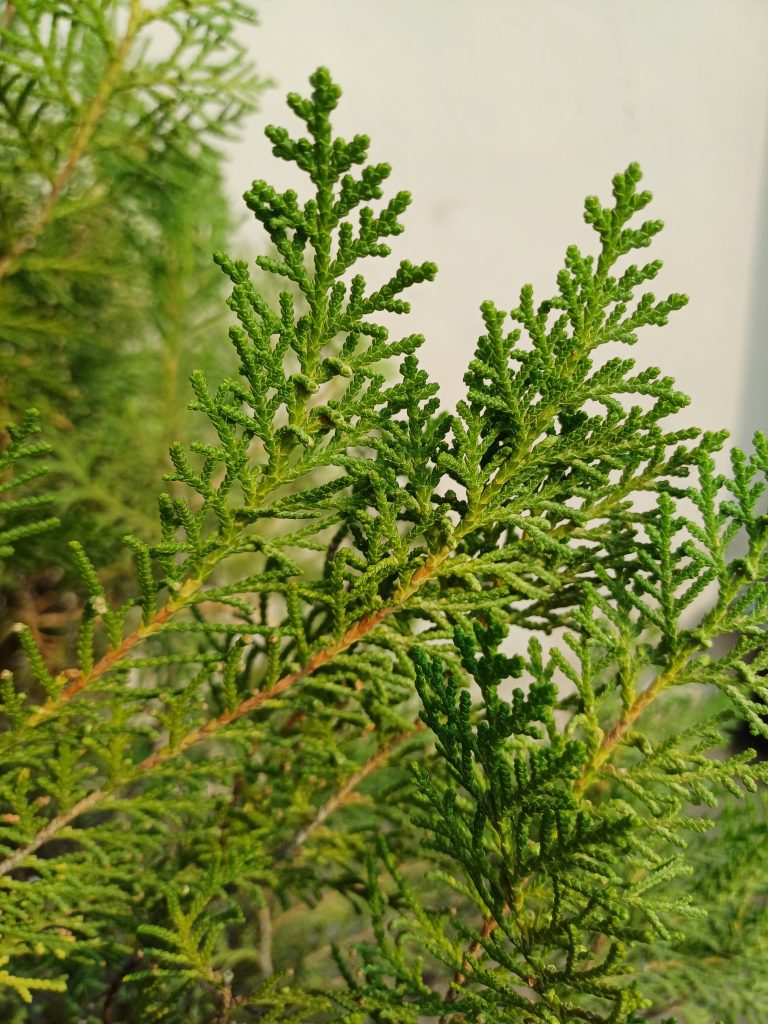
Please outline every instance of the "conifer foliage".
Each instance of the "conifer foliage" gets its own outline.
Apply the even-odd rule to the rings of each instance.
[[[237,39],[238,27],[255,19],[252,10],[231,0],[149,3],[138,0],[8,0],[0,5],[0,359],[12,372],[0,372],[0,425],[22,418],[29,405],[39,409],[55,442],[51,482],[60,492],[59,511],[68,530],[98,546],[98,555],[114,565],[121,535],[129,529],[152,531],[154,520],[154,482],[164,466],[166,445],[186,426],[178,385],[203,356],[200,327],[215,321],[222,302],[209,250],[222,243],[229,221],[215,140],[233,132],[263,86]],[[115,460],[114,449],[132,448],[134,459]]]
[[[631,262],[663,226],[638,216],[650,201],[635,164],[614,178],[612,202],[587,199],[584,218],[595,231],[596,256],[570,246],[553,296],[538,302],[527,285],[511,314],[485,302],[482,334],[465,378],[467,398],[450,414],[417,360],[420,335],[392,336],[379,314],[408,314],[407,289],[435,277],[434,264],[403,261],[373,290],[360,270],[366,258],[387,258],[411,196],[383,197],[389,165],[368,162],[368,137],[338,138],[330,124],[341,91],[322,67],[311,76],[312,95],[287,97],[306,134],[268,127],[275,156],[298,165],[311,182],[306,197],[256,180],[244,199],[273,245],[257,266],[282,289],[272,303],[245,261],[215,254],[232,286],[234,372],[217,385],[193,373],[193,403],[215,435],[171,450],[173,488],[161,495],[158,537],[125,539],[135,564],[136,597],[114,605],[85,547],[70,542],[87,600],[72,668],[51,673],[29,629],[18,630],[36,686],[24,690],[5,672],[2,683],[0,887],[0,951],[7,1020],[113,1021],[522,1022],[757,1021],[768,1005],[763,790],[768,772],[752,751],[730,754],[727,731],[738,717],[763,736],[768,518],[761,512],[768,461],[764,437],[720,474],[714,457],[725,441],[670,422],[687,400],[659,370],[640,370],[624,352],[644,326],[662,326],[686,298],[646,291],[662,264]],[[502,647],[512,625],[531,638],[523,650]]]

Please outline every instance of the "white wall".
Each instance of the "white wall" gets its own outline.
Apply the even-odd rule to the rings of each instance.
[[[288,164],[273,159],[261,132],[265,122],[299,125],[282,101],[286,91],[305,91],[308,74],[319,64],[327,64],[345,92],[336,122],[343,134],[364,131],[373,138],[372,157],[393,163],[392,186],[410,188],[415,198],[395,254],[415,260],[434,259],[441,269],[437,281],[413,291],[414,312],[402,329],[427,334],[422,362],[441,384],[446,405],[461,395],[461,377],[480,328],[478,305],[486,296],[511,309],[525,281],[548,291],[567,244],[589,237],[580,217],[583,196],[595,192],[606,198],[613,172],[638,159],[656,196],[652,211],[668,223],[653,252],[667,263],[657,291],[687,291],[692,303],[663,330],[648,329],[634,354],[674,375],[694,400],[684,419],[712,428],[726,425],[743,444],[756,426],[768,427],[762,396],[768,357],[768,0],[257,0],[262,24],[248,39],[261,70],[279,83],[249,123],[245,140],[233,147],[229,183],[235,197],[257,176],[287,187]],[[244,251],[260,244],[250,229]]]

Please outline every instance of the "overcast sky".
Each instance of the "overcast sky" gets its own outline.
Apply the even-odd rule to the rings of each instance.
[[[326,64],[345,92],[335,122],[343,135],[362,130],[373,138],[372,158],[393,163],[392,188],[408,188],[415,196],[395,255],[438,262],[439,279],[412,292],[414,311],[401,330],[427,335],[421,361],[441,384],[445,404],[453,405],[462,392],[461,378],[480,330],[479,303],[487,297],[510,310],[525,281],[549,292],[568,243],[589,241],[581,216],[584,195],[595,192],[607,199],[612,174],[632,160],[640,161],[655,199],[652,212],[668,224],[653,252],[667,264],[657,291],[687,291],[692,304],[661,331],[648,328],[634,355],[673,374],[694,400],[688,420],[709,427],[728,426],[742,444],[757,425],[768,426],[762,395],[768,360],[768,8],[764,0],[439,0],[259,0],[260,25],[247,38],[262,73],[277,80],[239,144],[232,147],[228,183],[237,198],[254,177],[264,177],[280,187],[296,184],[285,163],[273,159],[262,133],[264,123],[298,124],[283,103],[288,90],[306,91],[306,79],[317,64]],[[249,230],[247,245],[257,249],[260,235]]]

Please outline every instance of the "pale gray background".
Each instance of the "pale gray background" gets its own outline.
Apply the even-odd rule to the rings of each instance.
[[[305,91],[308,74],[323,62],[345,90],[336,123],[341,133],[366,132],[373,138],[372,157],[393,163],[392,186],[411,189],[415,199],[395,251],[398,257],[435,260],[441,269],[437,281],[413,291],[414,314],[401,322],[402,332],[421,331],[428,337],[421,361],[441,384],[444,403],[453,405],[462,392],[461,377],[480,329],[479,304],[487,296],[509,310],[526,280],[548,293],[567,244],[589,238],[580,216],[585,194],[608,196],[612,173],[637,159],[656,198],[651,212],[668,223],[653,252],[667,264],[656,291],[687,291],[692,303],[664,329],[646,329],[635,356],[673,374],[694,400],[684,419],[712,428],[726,425],[743,445],[757,426],[768,427],[763,401],[768,346],[768,0],[285,0],[258,0],[261,25],[246,39],[261,70],[277,82],[247,126],[246,139],[232,147],[227,186],[236,198],[256,176],[286,187],[296,183],[287,164],[273,159],[262,133],[264,123],[299,124],[283,105],[286,91]],[[249,223],[240,248],[243,254],[262,245]]]

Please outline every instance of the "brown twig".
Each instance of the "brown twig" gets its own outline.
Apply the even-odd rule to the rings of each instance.
[[[49,700],[38,708],[27,720],[26,726],[34,727],[49,717],[62,706],[79,695],[93,683],[123,662],[133,649],[149,637],[160,631],[165,623],[186,606],[188,601],[197,591],[202,584],[196,580],[191,580],[170,600],[157,612],[150,623],[135,630],[123,638],[118,646],[110,650],[86,672],[70,669],[60,675],[69,680],[56,697]]]
[[[147,774],[161,764],[199,742],[212,737],[232,722],[259,708],[320,668],[363,638],[401,607],[429,579],[450,552],[444,549],[414,573],[409,582],[400,588],[392,604],[364,617],[349,628],[340,640],[316,653],[303,668],[284,676],[267,690],[257,691],[232,710],[216,717],[203,726],[191,731],[175,747],[166,746],[153,752],[137,766],[136,775]],[[81,814],[93,807],[112,791],[98,788],[46,824],[28,844],[18,849],[0,862],[0,877],[12,871],[29,855],[33,853]],[[63,693],[70,699],[85,688],[91,681],[112,668],[137,644],[179,610],[179,603],[170,602],[155,617],[150,625],[132,634],[117,648],[106,656],[87,674],[77,673]],[[44,705],[32,719],[33,724],[45,717],[43,712],[49,705]]]
[[[259,944],[258,951],[258,962],[262,980],[271,977],[274,972],[272,953],[272,940],[273,932],[270,906],[266,903],[258,909]]]
[[[141,965],[143,957],[141,950],[135,950],[127,959],[109,986],[104,999],[102,1011],[102,1024],[112,1024],[115,1020],[116,1006],[119,995],[126,977]]]
[[[233,976],[230,971],[212,970],[207,980],[215,990],[220,1002],[220,1007],[212,1024],[229,1024],[232,1013],[241,1002],[234,995],[232,987]]]
[[[296,683],[311,675],[341,653],[361,640],[393,612],[395,608],[386,608],[363,618],[349,628],[340,640],[316,653],[303,668],[287,674],[266,690],[256,691],[234,708],[210,720],[202,726],[188,733],[173,747],[166,746],[157,750],[140,764],[139,771],[143,773],[149,772],[162,762],[184,751],[197,743],[210,737],[241,717],[258,709],[283,693]]]
[[[53,818],[39,831],[31,842],[9,854],[0,864],[0,876],[6,875],[18,867],[26,858],[55,837],[60,831],[81,815],[96,806],[108,794],[108,790],[98,789],[92,791],[67,810]]]
[[[631,705],[623,711],[619,719],[611,729],[605,734],[595,755],[590,763],[586,765],[575,785],[576,792],[584,792],[593,781],[615,749],[621,742],[643,712],[664,692],[674,684],[679,674],[688,662],[689,653],[679,659],[656,677],[653,682],[637,695]]]
[[[325,821],[328,817],[345,804],[362,781],[385,763],[396,748],[425,728],[423,722],[417,721],[412,728],[397,735],[381,748],[358,769],[345,782],[319,809],[311,821],[301,827],[279,857],[280,860],[290,860]]]

